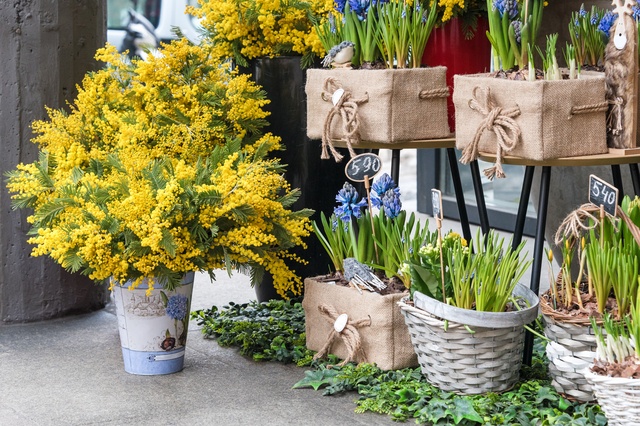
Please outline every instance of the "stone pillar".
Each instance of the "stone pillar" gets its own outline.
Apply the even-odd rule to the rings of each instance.
[[[30,127],[32,121],[46,118],[45,105],[53,109],[67,108],[67,102],[71,104],[77,95],[76,85],[80,84],[86,72],[99,69],[100,65],[93,59],[96,49],[103,46],[106,40],[106,0],[14,0],[0,2],[0,106],[0,172],[3,182],[0,195],[0,324],[40,320],[98,309],[105,305],[108,295],[104,286],[97,286],[85,277],[69,274],[49,258],[29,256],[33,247],[26,243],[29,226],[26,220],[31,211],[13,211],[5,182],[4,173],[14,169],[19,162],[31,162],[37,159],[38,147],[29,140],[33,137]]]

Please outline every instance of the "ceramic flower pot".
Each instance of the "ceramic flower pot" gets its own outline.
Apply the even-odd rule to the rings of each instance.
[[[118,324],[125,369],[128,373],[140,375],[160,375],[178,372],[183,369],[193,285],[195,272],[188,272],[183,279],[181,287],[169,292],[162,288],[155,288],[148,294],[148,278],[133,290],[127,289],[132,283],[128,282],[123,285],[114,285],[113,292],[118,320]]]

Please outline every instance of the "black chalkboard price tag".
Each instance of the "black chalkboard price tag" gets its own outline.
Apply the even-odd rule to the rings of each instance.
[[[616,212],[616,207],[618,203],[618,189],[593,174],[589,178],[589,201],[597,206],[604,206],[604,210],[611,215],[615,216]]]
[[[367,175],[370,180],[379,173],[382,167],[382,161],[378,155],[371,153],[365,153],[353,157],[347,164],[345,170],[346,176],[351,180],[357,182],[364,182]]]
[[[432,206],[433,216],[442,220],[443,218],[442,200],[441,191],[437,189],[432,189]]]

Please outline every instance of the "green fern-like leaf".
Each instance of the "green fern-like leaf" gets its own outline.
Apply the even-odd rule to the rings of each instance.
[[[162,229],[162,238],[159,244],[161,248],[167,251],[171,257],[175,257],[176,253],[175,252],[177,245],[172,235],[167,229]]]

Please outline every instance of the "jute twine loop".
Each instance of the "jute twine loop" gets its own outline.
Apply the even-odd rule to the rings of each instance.
[[[569,119],[571,119],[573,115],[590,113],[597,112],[608,112],[609,104],[608,100],[603,102],[588,105],[578,106],[572,106],[570,111],[570,115]]]
[[[503,150],[507,152],[511,151],[517,144],[521,136],[521,129],[513,118],[519,116],[521,112],[519,107],[504,109],[496,105],[490,93],[490,87],[481,88],[480,86],[476,86],[472,92],[472,98],[469,102],[469,107],[481,113],[485,118],[476,131],[473,141],[464,148],[460,162],[466,164],[477,159],[480,139],[485,130],[493,131],[496,135],[497,141],[497,148],[496,161],[493,167],[484,170],[484,174],[491,180],[495,178],[504,178],[505,174],[502,168],[502,162]]]
[[[344,157],[334,148],[330,135],[332,122],[335,116],[338,115],[342,118],[343,124],[344,136],[351,158],[356,155],[351,144],[358,144],[361,140],[360,129],[360,119],[358,113],[358,105],[369,101],[368,94],[365,93],[365,97],[358,99],[354,98],[351,92],[345,90],[338,102],[332,107],[328,114],[324,124],[322,139],[322,150],[321,159],[330,159],[328,151],[329,149],[336,162],[340,162]],[[343,89],[341,83],[334,77],[328,77],[324,84],[324,91],[332,95],[337,89]],[[330,95],[328,100],[323,96],[323,100],[332,102]]]
[[[344,361],[338,364],[338,366],[343,366],[352,361],[356,362],[356,358],[359,353],[361,354],[361,362],[368,363],[366,355],[362,347],[362,343],[358,328],[371,325],[371,319],[368,317],[364,319],[356,320],[349,319],[345,327],[341,332],[337,332],[333,327],[328,337],[326,342],[323,346],[313,358],[315,360],[322,358],[329,354],[331,346],[336,337],[340,337],[345,345],[348,354]],[[335,308],[325,304],[320,304],[317,308],[333,326],[339,315]]]
[[[445,98],[451,95],[448,87],[444,87],[446,88],[441,88],[428,90],[424,90],[420,91],[419,96],[420,99],[444,98]]]
[[[608,104],[611,105],[611,110],[607,117],[607,126],[609,130],[614,135],[619,135],[622,130],[622,111],[626,101],[621,97],[616,97],[615,100],[608,101]],[[613,125],[614,115],[616,120],[616,124],[615,129]]]
[[[555,244],[558,245],[562,243],[563,237],[568,238],[574,237],[577,240],[581,239],[582,233],[592,229],[596,229],[600,224],[599,215],[593,213],[599,213],[600,207],[592,203],[585,203],[566,217],[561,224],[556,233],[554,239]],[[624,221],[636,242],[640,245],[640,228],[638,228],[620,206],[616,206],[616,214]],[[608,213],[605,212],[606,217],[615,225],[616,218]],[[593,224],[590,226],[585,223],[589,219],[593,220]]]

